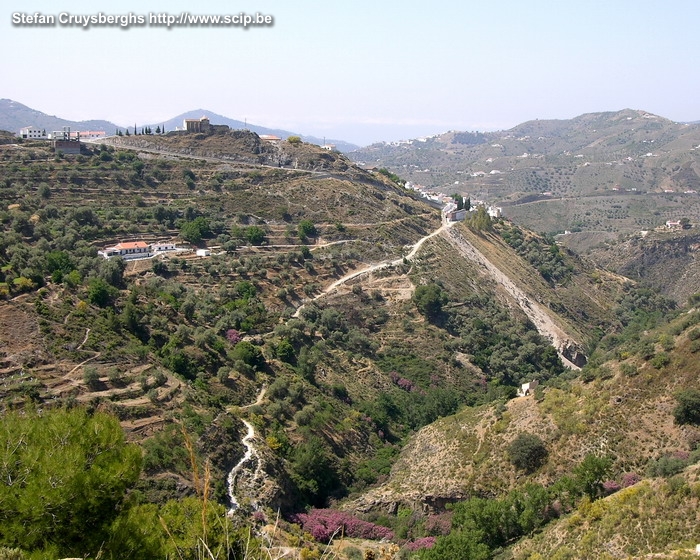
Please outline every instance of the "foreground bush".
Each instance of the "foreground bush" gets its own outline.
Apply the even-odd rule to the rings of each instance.
[[[141,451],[137,446],[126,443],[123,432],[117,419],[101,413],[91,415],[82,409],[52,411],[41,414],[12,412],[5,415],[0,426],[0,546],[18,547],[26,551],[52,549],[64,555],[83,555],[97,550],[116,514],[126,492],[137,481],[141,467]]]

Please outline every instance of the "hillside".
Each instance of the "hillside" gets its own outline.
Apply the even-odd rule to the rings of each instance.
[[[279,137],[285,139],[290,136],[300,136],[304,142],[320,145],[326,144],[335,145],[337,149],[343,153],[358,149],[358,146],[341,140],[333,139],[323,139],[282,129],[265,127],[230,118],[205,109],[197,109],[183,113],[168,120],[163,123],[154,123],[150,125],[153,130],[158,126],[164,126],[166,131],[173,131],[183,126],[183,119],[198,119],[205,115],[209,118],[211,124],[218,125],[226,125],[235,130],[247,130],[255,133],[259,135],[270,135]]]
[[[606,399],[639,392],[640,409],[628,408],[613,420],[641,433],[641,425],[653,424],[635,449],[624,436],[607,436],[621,451],[615,468],[642,467],[655,452],[675,449],[665,434],[679,435],[667,417],[672,392],[682,383],[693,387],[689,325],[656,340],[653,323],[672,308],[668,302],[623,277],[599,269],[545,237],[503,220],[446,225],[437,211],[382,174],[359,169],[343,156],[305,143],[266,144],[253,132],[226,131],[211,134],[122,137],[85,145],[81,156],[54,155],[45,142],[0,145],[0,272],[0,398],[3,411],[83,407],[117,416],[130,441],[139,443],[144,453],[142,473],[123,509],[122,528],[157,507],[172,512],[193,495],[226,508],[236,501],[234,521],[262,538],[267,523],[276,527],[275,511],[291,515],[312,507],[344,506],[412,538],[423,536],[427,511],[443,514],[445,503],[476,494],[496,497],[522,481],[503,460],[503,449],[518,430],[538,416],[551,459],[532,479],[550,483],[580,459],[582,444],[599,438],[596,414],[616,410]],[[144,260],[103,259],[95,252],[118,241],[174,242],[180,250]],[[324,546],[308,538],[298,524],[285,521],[274,545],[320,555]],[[652,378],[662,352],[671,355],[665,366],[687,372],[652,390],[639,382]],[[535,380],[545,386],[543,405],[529,397],[511,400],[519,384]],[[353,556],[379,547],[365,541],[352,541]],[[634,349],[620,347],[630,329],[637,333]],[[628,353],[629,368],[612,362],[617,350]],[[473,460],[471,425],[478,435],[478,461]],[[197,474],[207,471],[207,495]],[[417,523],[409,536],[408,518]]]
[[[85,131],[91,130],[93,131],[102,130],[111,135],[118,126],[105,120],[72,121],[55,116],[51,116],[9,99],[0,99],[0,130],[12,131],[15,135],[22,127],[35,126],[44,129],[48,132],[61,129],[65,126],[71,127],[72,130]]]
[[[368,167],[386,167],[412,182],[450,194],[456,192],[503,207],[505,216],[535,231],[553,232],[572,231],[595,232],[603,239],[664,224],[665,220],[686,217],[696,223],[700,218],[700,169],[696,149],[700,144],[700,127],[695,124],[680,124],[646,112],[627,109],[617,112],[587,114],[568,120],[527,122],[506,131],[483,133],[453,132],[400,144],[376,144],[353,152],[350,157]]]
[[[99,140],[95,143],[135,149],[146,150],[166,155],[171,154],[213,159],[217,161],[319,172],[341,172],[351,176],[355,179],[372,182],[370,174],[359,169],[338,153],[321,149],[315,145],[301,142],[295,143],[284,141],[267,141],[262,139],[254,132],[243,130],[232,130],[224,128],[214,130],[207,134],[194,134],[181,131],[172,132],[162,135],[115,136]]]
[[[700,276],[698,266],[698,250],[700,246],[700,235],[695,228],[690,230],[674,230],[641,232],[613,242],[599,244],[590,250],[590,257],[605,267],[631,278],[651,286],[672,298],[679,303],[686,303],[689,297],[700,291]]]

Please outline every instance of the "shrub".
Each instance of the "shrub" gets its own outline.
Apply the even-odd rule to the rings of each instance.
[[[388,528],[359,519],[345,512],[329,509],[313,509],[307,514],[296,514],[294,520],[302,525],[303,530],[308,532],[319,542],[329,542],[333,535],[343,533],[346,537],[377,540],[385,539],[390,540],[394,538],[393,532]]]
[[[651,360],[651,364],[655,369],[660,369],[670,364],[671,360],[670,356],[665,352],[661,352],[655,356]]]
[[[258,245],[265,241],[266,235],[264,230],[257,226],[252,226],[246,229],[245,234],[246,239],[253,245]]]
[[[448,301],[447,296],[437,284],[431,283],[432,284],[422,285],[417,287],[413,296],[413,300],[419,311],[429,319],[433,319],[440,315],[442,308]]]
[[[312,237],[317,234],[317,230],[315,226],[311,220],[305,219],[300,222],[298,226],[298,234],[299,238],[303,241],[308,237]]]
[[[226,332],[226,337],[229,343],[234,346],[238,344],[242,339],[241,333],[235,329],[228,329]]]
[[[603,492],[605,495],[609,495],[619,491],[622,487],[620,484],[613,480],[609,480],[603,483]]]
[[[576,482],[580,489],[593,500],[597,498],[602,494],[604,486],[604,480],[606,480],[612,466],[612,460],[608,457],[600,457],[590,454],[573,470],[576,476]]]
[[[98,372],[96,368],[92,366],[85,366],[83,373],[83,379],[85,383],[91,390],[95,390],[99,387],[100,383],[100,377]]]
[[[232,357],[234,361],[241,361],[247,365],[255,369],[258,369],[264,366],[265,361],[261,350],[248,341],[241,341],[236,346],[232,352]]]
[[[75,408],[70,410],[44,410],[41,415],[28,411],[7,413],[3,416],[2,429],[3,444],[0,448],[0,464],[4,465],[3,482],[0,487],[0,546],[17,546],[29,552],[56,547],[62,554],[41,555],[41,557],[87,556],[94,557],[107,537],[110,524],[116,515],[126,492],[138,479],[141,467],[141,450],[137,445],[127,444],[118,420],[103,413],[89,414],[85,409]]]
[[[107,306],[116,295],[117,291],[104,280],[101,278],[93,278],[90,282],[88,288],[88,301],[93,304],[102,307]]]
[[[539,437],[533,434],[520,433],[508,448],[508,454],[512,464],[517,468],[529,472],[533,472],[546,461],[548,454],[545,444]]]
[[[671,477],[681,472],[688,464],[688,460],[678,457],[670,455],[665,455],[654,461],[649,464],[647,470],[649,476],[656,477]]]
[[[636,473],[625,473],[622,477],[622,488],[626,488],[635,484],[636,484],[642,480],[642,477]]]
[[[700,392],[696,389],[687,389],[680,392],[675,395],[678,404],[673,411],[675,422],[680,425],[687,424],[691,424],[700,425]]]
[[[436,541],[436,537],[429,536],[416,539],[415,541],[407,543],[405,546],[406,549],[412,552],[423,549],[430,548],[434,546]]]

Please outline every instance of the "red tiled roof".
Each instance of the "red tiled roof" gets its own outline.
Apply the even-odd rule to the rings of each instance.
[[[118,244],[113,248],[118,249],[147,249],[149,245],[142,241],[137,241],[135,242],[123,242]]]

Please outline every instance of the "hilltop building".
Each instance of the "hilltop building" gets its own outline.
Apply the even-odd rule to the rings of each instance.
[[[518,396],[527,396],[531,395],[539,384],[538,380],[532,380],[531,382],[522,384],[520,388],[517,393]]]
[[[41,129],[37,127],[31,126],[20,129],[18,136],[24,139],[47,139],[48,137],[45,129]]]
[[[502,217],[502,208],[500,207],[489,206],[488,205],[487,210],[488,215],[492,218],[498,218]]]
[[[199,133],[208,133],[210,130],[210,122],[207,116],[203,116],[199,119],[183,119],[183,129],[188,132]]]
[[[56,153],[61,152],[66,155],[80,155],[81,151],[81,144],[79,139],[79,135],[72,137],[70,127],[65,126],[62,131],[53,131],[49,137],[49,138],[53,139],[52,145]]]
[[[178,250],[175,243],[167,241],[161,241],[149,244],[143,241],[129,241],[127,242],[122,242],[98,252],[99,255],[105,258],[120,257],[126,260],[131,259],[152,257],[162,253],[173,252]]]

